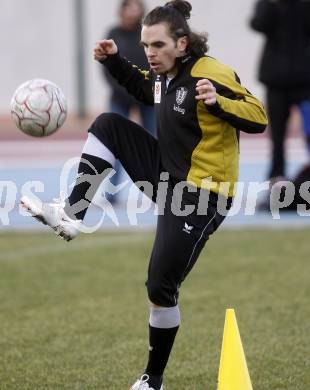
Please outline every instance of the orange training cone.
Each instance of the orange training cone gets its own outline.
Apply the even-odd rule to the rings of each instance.
[[[234,309],[227,309],[226,313],[223,338],[220,363],[218,379],[218,390],[253,390],[248,370],[243,348],[235,314]]]

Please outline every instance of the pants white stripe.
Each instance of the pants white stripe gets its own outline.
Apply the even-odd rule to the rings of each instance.
[[[203,237],[205,231],[208,227],[215,217],[216,215],[216,210],[213,216],[210,220],[206,225],[203,230],[199,238],[196,242],[195,244],[192,252],[187,265],[184,272],[185,273],[188,268],[189,267],[195,252],[196,247]]]

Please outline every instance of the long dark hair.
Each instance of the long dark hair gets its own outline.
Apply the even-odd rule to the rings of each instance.
[[[207,39],[207,34],[199,34],[192,32],[188,24],[187,20],[190,19],[190,15],[192,8],[191,4],[187,1],[179,0],[171,0],[163,6],[160,6],[155,8],[147,14],[143,21],[143,25],[150,26],[164,22],[167,23],[171,37],[176,41],[181,37],[186,36],[188,37],[188,52],[199,57],[204,55],[208,50]]]

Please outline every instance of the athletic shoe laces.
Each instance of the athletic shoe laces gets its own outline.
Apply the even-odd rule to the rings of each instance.
[[[131,389],[132,390],[155,390],[152,388],[150,388],[148,383],[149,377],[147,374],[143,374],[141,378],[135,384]]]

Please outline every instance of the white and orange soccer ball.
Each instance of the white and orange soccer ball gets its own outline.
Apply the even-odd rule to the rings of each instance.
[[[50,81],[42,79],[34,79],[26,82],[19,86],[14,93],[11,102],[11,115],[14,122],[18,128],[27,134],[36,137],[45,137],[55,132],[64,124],[67,113],[67,105],[65,96],[59,87]]]

